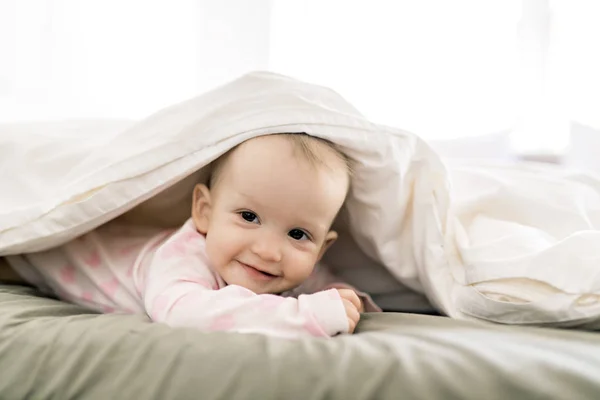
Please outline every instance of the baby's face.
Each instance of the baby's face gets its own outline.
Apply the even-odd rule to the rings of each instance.
[[[243,286],[257,293],[281,293],[300,285],[312,272],[315,264],[326,249],[336,239],[336,233],[328,230],[344,200],[348,183],[348,178],[343,166],[332,165],[331,169],[311,165],[300,156],[295,155],[291,144],[285,139],[277,135],[253,139],[241,145],[229,156],[215,188],[210,191],[203,185],[198,185],[195,192],[193,217],[199,231],[206,235],[207,254],[214,268],[227,283]],[[331,163],[340,162],[331,155]]]

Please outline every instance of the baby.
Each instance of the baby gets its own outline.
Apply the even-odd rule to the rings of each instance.
[[[285,337],[326,336],[353,332],[362,312],[379,310],[366,294],[358,294],[349,286],[336,281],[314,267],[338,236],[330,228],[347,195],[350,179],[350,166],[347,158],[330,142],[303,134],[277,134],[250,139],[231,150],[216,161],[208,185],[198,184],[194,189],[191,217],[180,229],[167,231],[109,223],[63,246],[47,251],[5,258],[16,273],[28,282],[63,299],[105,312],[147,313],[152,320],[174,326],[193,327],[206,331],[229,331],[266,334]]]

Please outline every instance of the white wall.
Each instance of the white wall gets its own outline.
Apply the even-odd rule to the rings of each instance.
[[[444,139],[482,135],[513,127],[519,112],[516,96],[518,89],[519,61],[517,26],[520,16],[520,0],[486,1],[475,0],[433,1],[399,0],[387,1],[302,0],[277,0],[273,5],[271,56],[270,66],[273,70],[334,88],[373,121],[410,130],[428,139]]]
[[[600,129],[596,129],[579,123],[571,123],[571,141],[570,146],[564,159],[564,164],[568,166],[592,171],[600,176]]]
[[[267,69],[269,54],[269,26],[270,0],[171,0],[105,0],[101,1],[37,0],[0,0],[0,121],[41,119],[80,118],[141,118],[158,109],[198,94],[250,70]]]
[[[554,156],[542,153],[536,154],[534,153],[522,156],[516,155],[511,147],[511,131],[508,130],[482,136],[444,141],[445,140],[430,141],[429,144],[440,154],[445,158],[474,159],[484,159],[488,161],[497,161],[501,162],[523,160],[528,161],[556,163],[573,169],[589,171],[600,176],[600,130],[592,127],[575,122],[571,122],[569,127],[570,135],[570,144],[563,155]]]

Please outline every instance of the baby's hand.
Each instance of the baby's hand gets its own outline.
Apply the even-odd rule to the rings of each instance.
[[[353,333],[358,322],[360,318],[360,314],[359,311],[362,307],[362,303],[357,294],[353,290],[349,289],[337,289],[339,294],[343,301],[349,325],[349,333]]]

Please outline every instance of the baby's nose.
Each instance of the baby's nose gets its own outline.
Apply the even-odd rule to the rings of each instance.
[[[277,262],[281,261],[281,248],[279,240],[270,235],[265,235],[254,242],[251,250],[264,261],[273,262]]]

